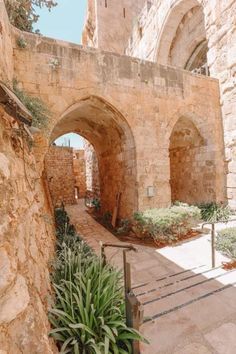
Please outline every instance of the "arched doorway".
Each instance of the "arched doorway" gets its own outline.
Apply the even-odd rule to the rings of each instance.
[[[156,58],[158,63],[182,68],[196,73],[208,75],[207,55],[208,47],[206,38],[205,21],[203,8],[199,0],[182,0],[176,2],[175,6],[172,6],[163,25],[158,41]]]
[[[177,201],[185,202],[191,204],[206,202],[216,200],[216,172],[215,174],[216,164],[215,158],[210,152],[206,142],[193,122],[189,119],[185,117],[181,117],[174,126],[170,139],[169,153],[170,159],[170,176],[171,196],[172,202]]]
[[[100,180],[100,184],[101,206],[103,211],[113,211],[116,201],[117,194],[121,193],[119,212],[119,217],[129,217],[137,208],[136,175],[136,156],[134,140],[131,130],[127,122],[120,112],[103,99],[95,96],[89,96],[81,100],[66,111],[55,126],[50,137],[50,144],[57,138],[62,135],[71,132],[77,133],[86,139],[94,147],[97,156]]]

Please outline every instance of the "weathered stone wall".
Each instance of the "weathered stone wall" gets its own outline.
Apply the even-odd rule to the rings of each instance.
[[[190,58],[195,51],[196,47],[200,46],[202,42],[206,41],[206,34],[205,27],[203,10],[201,6],[196,6],[189,10],[183,17],[178,27],[172,42],[168,58],[168,64],[176,67],[185,68],[185,70]]]
[[[51,212],[44,191],[43,182],[38,172],[33,152],[29,147],[26,138],[21,138],[18,124],[4,112],[0,105],[0,231],[0,353],[5,354],[25,354],[32,353],[36,354],[57,353],[56,349],[48,337],[49,325],[47,317],[48,301],[51,290],[50,286],[49,265],[53,258],[54,250],[54,225]]]
[[[86,193],[86,170],[85,155],[85,151],[81,149],[82,150],[78,150],[74,149],[73,152],[73,170],[75,181],[75,186],[77,189],[77,198],[84,198]]]
[[[191,56],[191,47],[193,47],[200,43],[204,36],[205,30],[202,26],[203,23],[200,8],[197,15],[195,7],[200,7],[202,1],[198,0],[172,0],[168,1],[158,0],[153,0],[151,6],[143,8],[134,24],[133,29],[130,36],[128,45],[126,49],[126,54],[140,58],[157,62],[163,64],[168,64],[169,56],[172,43],[178,33],[178,29],[184,35],[188,42],[181,41],[181,47],[179,47],[180,60],[182,60],[182,56],[187,48],[189,49],[188,55]],[[192,17],[192,21],[188,21],[187,28],[184,27],[184,22]],[[184,33],[185,29],[188,33],[187,38]]]
[[[88,6],[87,19],[83,34],[83,45],[87,45],[111,52],[123,54],[127,45],[131,30],[133,25],[133,21],[139,13],[146,0],[88,0]]]
[[[0,80],[1,80],[6,83],[10,84],[12,83],[13,75],[13,58],[12,35],[12,30],[8,18],[4,4],[3,0],[0,0],[0,54]]]
[[[86,173],[86,186],[87,190],[92,192],[95,196],[100,197],[100,188],[99,171],[98,162],[97,158],[96,153],[92,145],[87,141],[84,142],[85,153]]]
[[[75,180],[73,158],[73,148],[60,146],[50,146],[50,147],[45,157],[45,170],[48,184],[54,207],[55,206],[61,205],[62,201],[65,204],[75,204]]]
[[[235,21],[236,7],[236,0],[227,0],[223,1],[215,0],[208,0],[205,5],[204,9],[209,51],[208,52],[208,64],[210,68],[211,75],[218,78],[220,82],[221,101],[223,120],[224,132],[225,152],[227,164],[227,195],[230,207],[236,208],[236,25]]]
[[[26,91],[42,98],[52,112],[48,127],[48,140],[44,142],[49,144],[59,136],[72,131],[79,134],[91,142],[97,153],[100,176],[101,202],[105,209],[112,211],[114,207],[116,192],[121,191],[120,217],[130,216],[137,209],[141,210],[152,207],[164,207],[170,205],[171,200],[170,177],[169,141],[174,125],[183,116],[192,121],[204,139],[214,164],[214,186],[217,201],[225,200],[225,172],[223,148],[223,137],[219,95],[218,80],[192,74],[187,71],[159,65],[132,58],[94,50],[30,34],[24,34],[28,46],[24,51],[14,47],[15,63],[15,75]],[[147,186],[155,186],[156,194],[152,199],[147,196]],[[50,64],[52,59],[57,59],[59,65],[53,68]],[[42,162],[46,152],[42,149],[41,158]]]
[[[212,201],[217,199],[214,186],[214,175],[216,167],[212,154],[195,125],[190,121],[184,118],[180,118],[173,129],[170,140],[170,180],[172,201],[180,201],[192,204]]]
[[[195,45],[200,45],[204,38],[204,32],[208,45],[207,56],[207,60],[210,71],[210,75],[219,79],[221,96],[222,118],[223,117],[225,153],[227,165],[227,194],[229,205],[236,209],[236,149],[235,145],[236,127],[236,106],[235,102],[236,92],[236,33],[235,24],[236,0],[227,0],[223,1],[217,0],[172,0],[168,1],[160,0],[154,0],[152,6],[148,11],[145,6],[140,14],[134,26],[126,52],[129,56],[130,55],[160,63],[165,65],[169,63],[176,66],[185,67],[185,59],[192,54],[191,49]],[[204,23],[200,18],[200,11],[204,16]],[[193,13],[198,6],[198,15]]]

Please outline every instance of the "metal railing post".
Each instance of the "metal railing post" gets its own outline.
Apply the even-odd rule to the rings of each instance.
[[[132,291],[131,276],[131,265],[127,261],[127,252],[132,251],[132,250],[137,252],[137,250],[134,246],[130,245],[106,244],[101,244],[101,255],[104,265],[107,262],[105,252],[105,248],[108,247],[120,248],[123,249],[123,257],[124,279],[124,288],[125,306],[126,322],[127,326],[134,329],[139,330],[140,325],[143,321],[143,308],[141,304],[135,295]],[[140,348],[139,341],[132,340],[132,354],[140,354]]]
[[[211,242],[212,258],[212,268],[215,268],[215,262],[216,264],[215,259],[215,224],[213,223],[210,225],[212,226],[211,235]]]
[[[216,234],[215,225],[221,223],[227,223],[231,222],[236,221],[236,219],[227,219],[229,220],[224,220],[213,222],[206,222],[202,224],[202,229],[203,229],[205,225],[211,225],[211,252],[212,264],[212,268],[215,268],[216,264],[216,251],[215,247],[216,239]]]

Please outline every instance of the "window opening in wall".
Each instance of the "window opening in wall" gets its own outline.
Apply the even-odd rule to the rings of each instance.
[[[123,17],[126,18],[126,10],[127,9],[123,8]]]
[[[105,0],[105,8],[107,8],[108,7],[107,0]]]

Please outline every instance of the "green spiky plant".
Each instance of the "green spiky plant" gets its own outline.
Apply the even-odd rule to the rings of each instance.
[[[52,279],[55,292],[55,300],[53,308],[49,311],[49,318],[53,328],[49,334],[57,341],[61,353],[81,354],[106,354],[110,353],[119,354],[132,353],[131,344],[132,340],[146,340],[136,331],[127,327],[125,323],[124,298],[124,293],[121,273],[108,265],[104,265],[100,258],[95,255],[89,246],[74,235],[64,235],[59,237],[61,244],[58,248]],[[64,221],[69,226],[69,219],[64,209],[62,209],[56,211],[56,224],[63,233],[65,230],[62,225]]]
[[[231,228],[226,228],[218,232],[218,234],[216,240],[216,249],[221,252],[225,255],[233,260],[236,260],[236,227],[229,227]]]
[[[229,207],[224,205],[215,203],[214,202],[211,202],[207,203],[203,203],[198,206],[200,208],[201,212],[201,219],[207,222],[212,222],[225,221],[229,220],[229,219],[232,214],[232,213]]]

